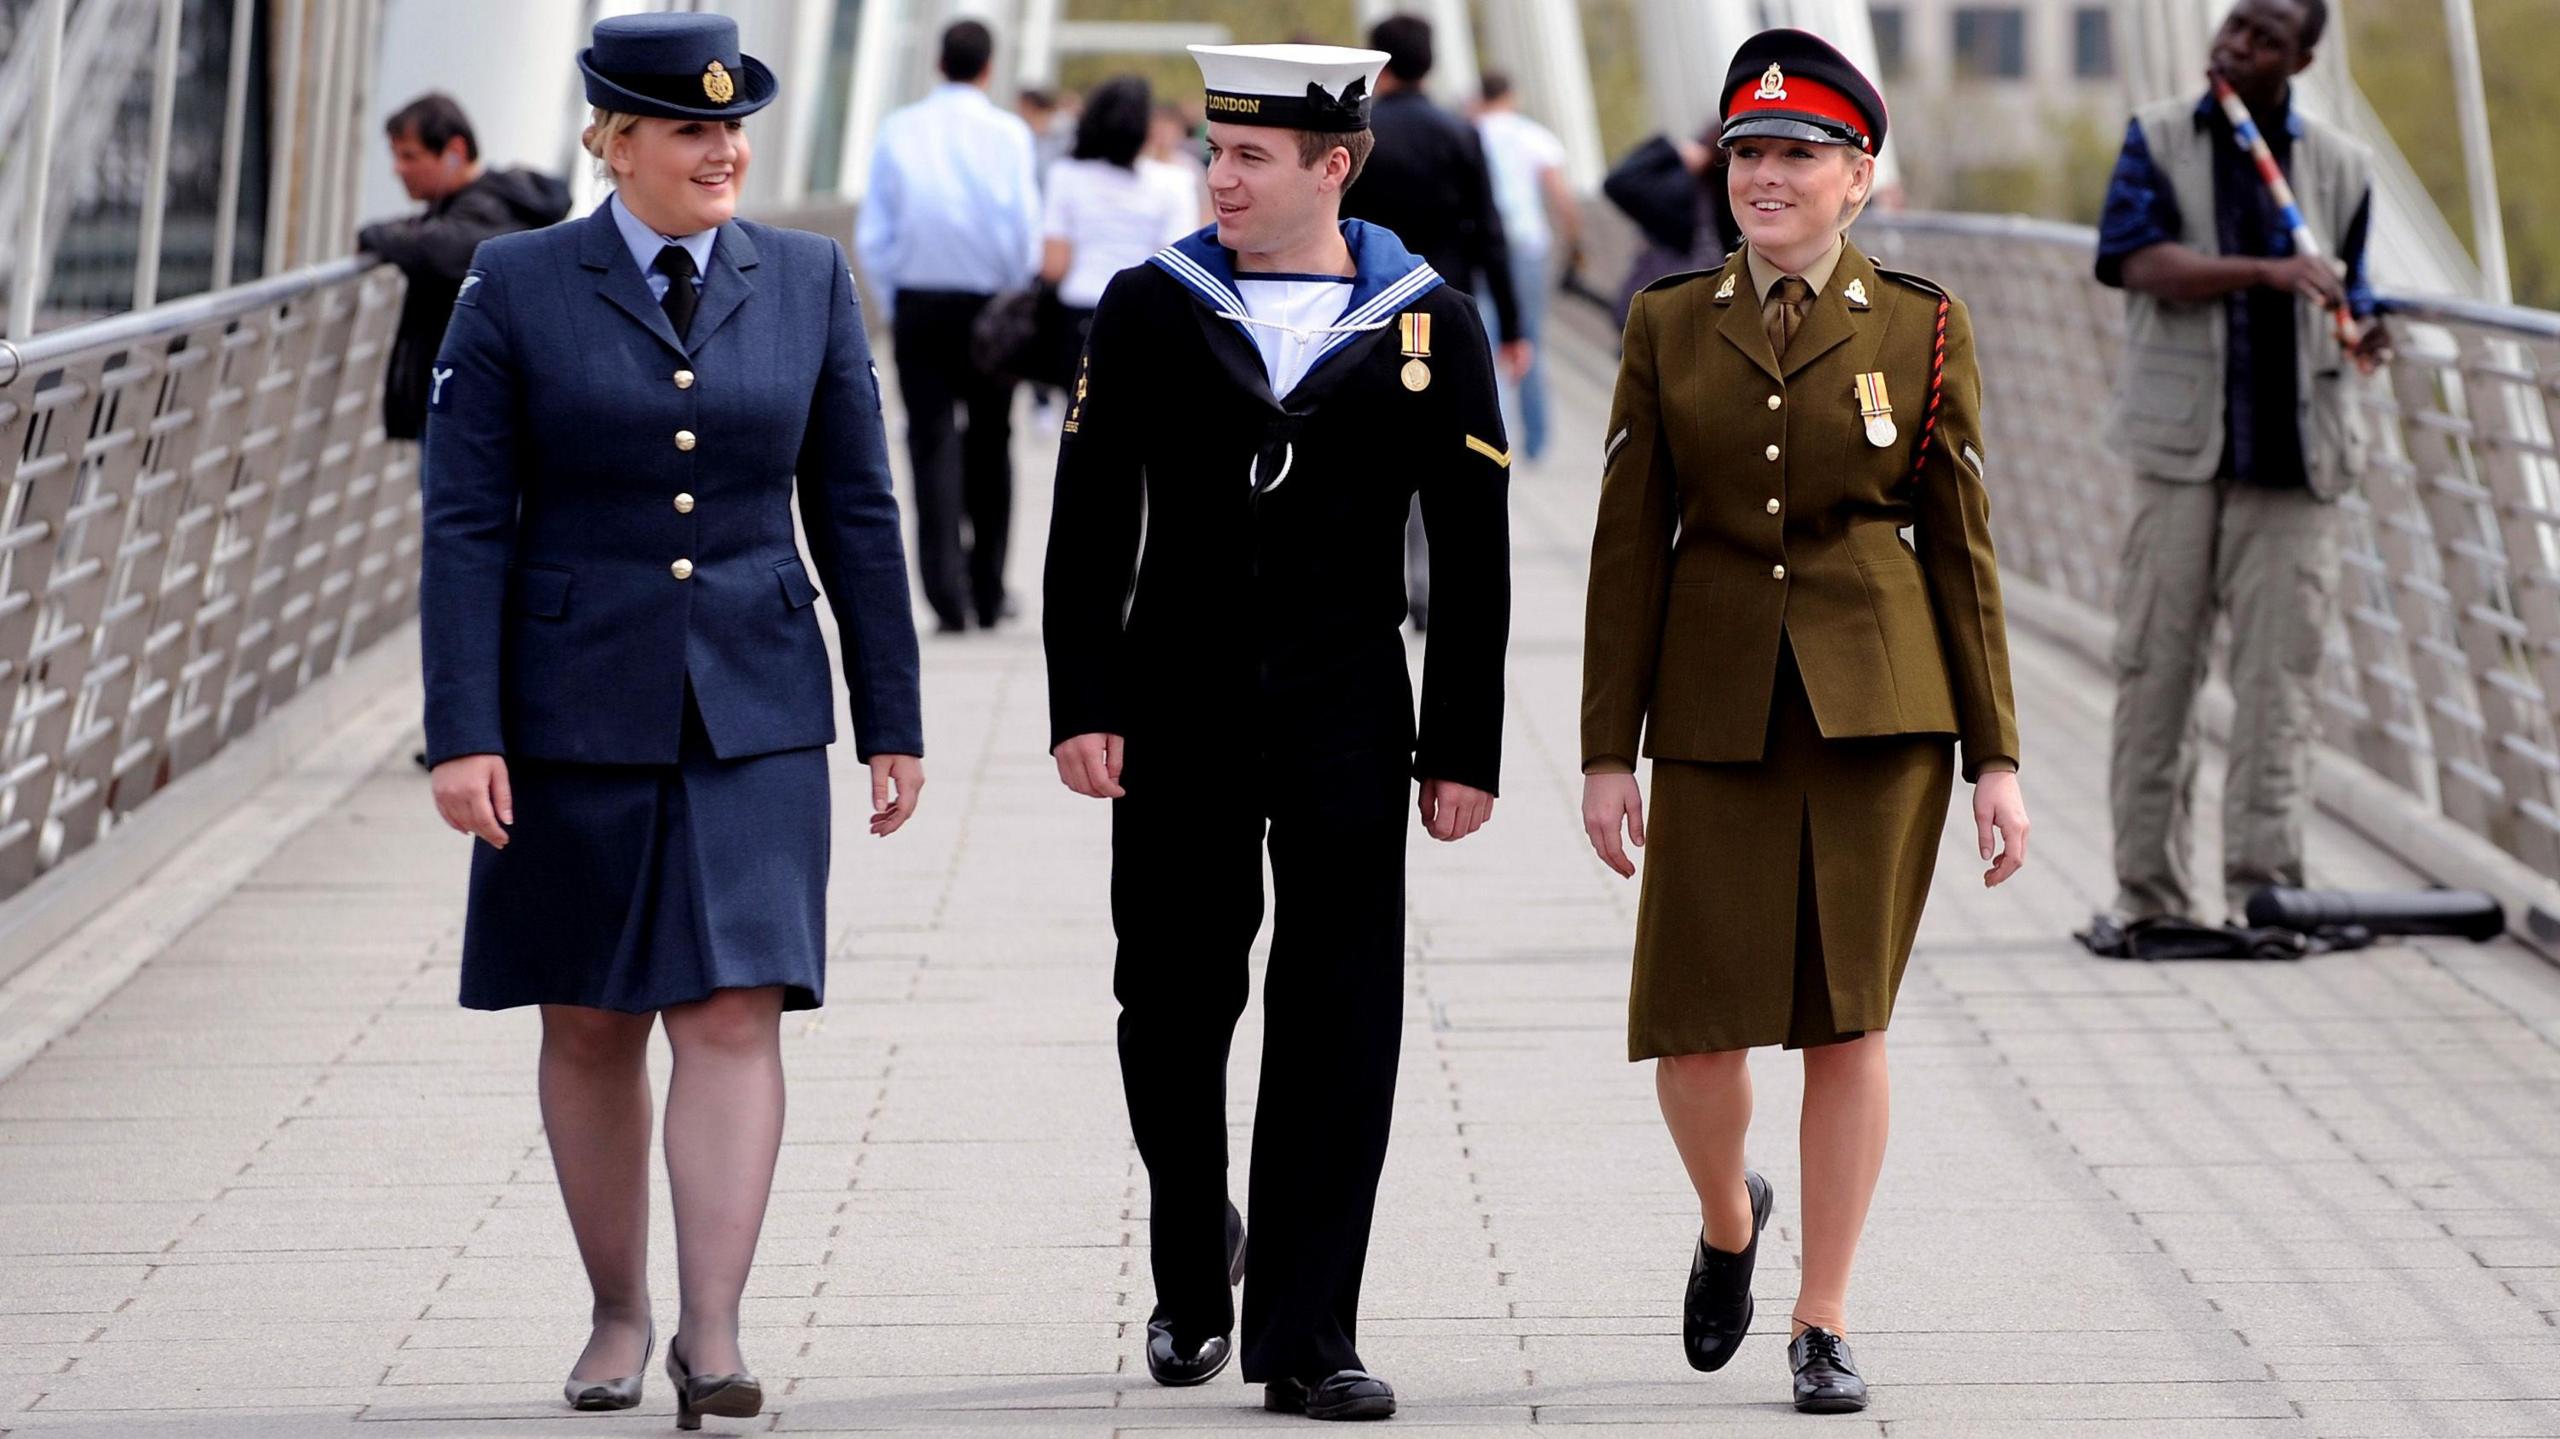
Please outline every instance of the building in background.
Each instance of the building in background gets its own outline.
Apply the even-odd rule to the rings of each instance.
[[[2093,0],[1872,0],[1870,12],[1883,86],[1892,103],[1894,129],[1908,203],[1916,207],[2016,211],[2094,220],[2128,105],[2114,5]]]

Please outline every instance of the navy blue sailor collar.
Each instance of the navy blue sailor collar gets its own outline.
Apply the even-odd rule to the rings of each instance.
[[[1338,222],[1354,263],[1351,295],[1341,318],[1330,328],[1334,335],[1312,360],[1309,373],[1360,335],[1387,327],[1403,309],[1446,282],[1436,270],[1410,251],[1391,230],[1351,218]],[[1219,318],[1230,321],[1249,343],[1253,339],[1246,306],[1238,289],[1233,252],[1217,244],[1217,228],[1213,223],[1159,251],[1149,261],[1184,286]]]

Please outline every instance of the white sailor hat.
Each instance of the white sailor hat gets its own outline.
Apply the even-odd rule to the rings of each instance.
[[[1375,78],[1390,57],[1383,51],[1318,45],[1187,46],[1202,72],[1206,91],[1206,116],[1211,121],[1334,133],[1367,130]]]

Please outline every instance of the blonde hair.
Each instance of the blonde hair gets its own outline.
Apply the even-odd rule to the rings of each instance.
[[[633,114],[615,111],[595,105],[591,110],[591,121],[581,134],[582,145],[594,159],[596,176],[609,182],[615,178],[607,158],[612,140],[633,130],[641,117]]]
[[[1866,192],[1856,200],[1844,204],[1843,212],[1837,228],[1844,233],[1857,221],[1874,197],[1881,172],[1871,169]],[[1853,147],[1844,147],[1851,157],[1851,166],[1853,173],[1858,159],[1867,159],[1872,166],[1874,158],[1871,154]]]

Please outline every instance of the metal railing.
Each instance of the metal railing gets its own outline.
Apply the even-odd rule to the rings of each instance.
[[[2359,492],[2342,501],[2345,586],[2322,673],[2323,737],[2404,793],[2550,877],[2560,877],[2560,736],[2554,736],[2553,696],[2560,696],[2560,458],[2553,405],[2560,404],[2560,314],[2472,302],[2386,298],[2399,354],[2364,392],[2371,443]],[[2112,611],[2122,536],[2133,498],[2130,469],[2104,442],[2123,333],[2123,298],[2094,282],[2095,233],[2083,227],[1990,216],[1906,215],[1863,220],[1858,237],[1880,260],[1930,275],[1969,303],[1986,387],[1985,430],[1995,464],[1994,517],[2004,567],[2101,615]]]
[[[351,258],[0,347],[0,771],[0,900],[77,851],[282,702],[414,613],[419,534],[415,446],[386,441],[380,421],[382,377],[403,291],[398,272]]]

